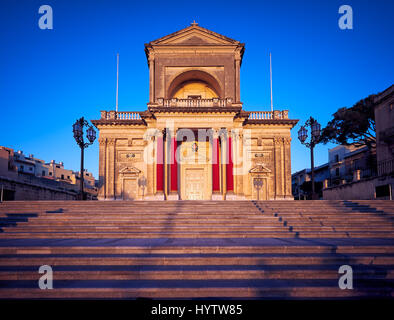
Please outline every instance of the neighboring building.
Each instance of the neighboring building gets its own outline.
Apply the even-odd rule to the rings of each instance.
[[[299,200],[305,200],[312,199],[311,190],[302,190],[307,188],[306,182],[311,182],[311,169],[304,169],[293,174],[292,175],[292,192],[294,199]],[[329,164],[327,163],[320,166],[314,168],[314,176],[315,184],[323,186],[323,181],[330,179],[330,175]],[[319,198],[323,197],[322,196],[321,187],[314,191],[319,194]]]
[[[356,172],[359,170],[360,178],[367,178],[376,175],[376,157],[375,153],[371,153],[367,146],[362,146],[358,147],[351,145],[341,145],[329,150],[330,181],[328,183],[329,186],[333,186],[354,181]]]
[[[375,111],[376,136],[377,140],[376,147],[376,151],[372,153],[365,147],[353,150],[345,154],[341,163],[336,164],[335,162],[329,167],[336,171],[338,167],[345,172],[345,176],[340,178],[340,183],[331,176],[331,184],[327,184],[327,188],[323,190],[323,197],[328,200],[335,199],[353,200],[362,199],[393,199],[394,171],[394,85],[388,88],[374,97]]]
[[[244,111],[240,96],[240,69],[244,53],[244,44],[194,24],[186,28],[146,44],[145,51],[149,68],[150,88],[147,111],[129,112],[101,111],[101,119],[91,121],[100,130],[99,187],[99,199],[195,200],[254,199],[293,199],[291,191],[291,176],[290,131],[299,120],[288,119],[288,111]]]
[[[0,146],[0,187],[2,190],[4,200],[71,200],[75,199],[79,191],[79,172],[75,172],[65,169],[62,162],[57,163],[53,160],[46,164],[44,160],[38,159],[32,155],[26,156],[21,150],[15,153],[13,149]],[[97,197],[97,191],[94,178],[92,174],[85,170],[84,184],[88,199],[93,199]]]
[[[387,198],[393,198],[394,184],[394,85],[393,85],[376,96],[374,101],[375,103],[375,117],[377,137],[377,160],[378,174],[380,178],[377,182],[375,191],[378,197]]]

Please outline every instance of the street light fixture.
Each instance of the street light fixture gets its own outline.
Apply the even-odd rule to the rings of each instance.
[[[96,138],[96,132],[90,124],[83,117],[75,121],[73,125],[73,130],[74,138],[77,143],[81,149],[81,161],[80,182],[80,200],[84,200],[84,149],[86,148],[94,142]],[[84,126],[89,128],[86,131],[86,136],[89,142],[84,142],[83,131]]]
[[[313,150],[315,146],[319,141],[321,133],[321,125],[314,118],[310,117],[306,122],[304,126],[301,126],[301,127],[298,132],[298,138],[300,141],[302,145],[303,143],[306,147],[310,149],[311,153],[311,173],[312,193],[312,199],[317,199],[317,197],[315,193],[314,174],[314,157]],[[311,137],[309,142],[305,142],[308,136],[307,127],[311,127]]]

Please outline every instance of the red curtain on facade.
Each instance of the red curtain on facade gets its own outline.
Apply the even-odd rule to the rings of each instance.
[[[214,137],[213,142],[213,149],[212,162],[213,160],[212,169],[212,182],[213,192],[220,192],[220,176],[219,172],[220,168],[219,161],[219,139]]]
[[[176,137],[172,137],[171,142],[171,166],[170,164],[171,170],[171,191],[175,191],[175,193],[178,189],[178,176],[177,163],[176,156],[177,144]]]
[[[163,137],[158,137],[157,140],[157,163],[156,178],[157,176],[156,187],[157,191],[162,191],[164,190],[163,185],[164,179],[163,174],[164,170],[163,160],[164,162],[163,151]]]
[[[228,162],[226,166],[226,179],[227,191],[232,191],[234,190],[233,175],[233,170],[232,151],[232,141],[231,137],[228,137],[227,151],[228,153]]]

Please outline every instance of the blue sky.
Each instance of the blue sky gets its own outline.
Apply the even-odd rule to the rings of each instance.
[[[269,82],[269,52],[272,52],[274,106],[278,109],[289,109],[291,118],[301,119],[292,132],[292,172],[309,166],[309,152],[297,139],[298,126],[312,115],[324,126],[338,108],[351,105],[370,94],[379,92],[393,84],[394,66],[393,60],[394,1],[388,0],[366,1],[331,0],[311,1],[149,1],[84,0],[44,1],[2,0],[0,6],[0,90],[1,125],[0,144],[46,160],[63,161],[68,169],[79,170],[79,150],[72,136],[72,124],[78,118],[99,119],[101,110],[113,110],[115,103],[116,71],[116,52],[120,53],[119,111],[145,111],[149,96],[148,69],[144,52],[144,43],[186,27],[194,20],[204,27],[245,43],[246,49],[241,70],[241,99],[246,110],[269,110],[270,101]],[[353,7],[353,30],[340,30],[338,26],[338,9],[343,3]],[[53,7],[53,30],[38,29],[39,8],[43,3]],[[98,142],[85,152],[85,167],[98,176]],[[315,164],[320,165],[327,161],[327,149],[333,144],[316,147]]]

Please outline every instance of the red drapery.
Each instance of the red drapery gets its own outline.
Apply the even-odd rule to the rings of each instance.
[[[156,187],[157,191],[163,191],[163,183],[164,179],[163,174],[163,159],[164,161],[163,152],[163,137],[158,137],[157,140],[157,163],[156,178],[157,176]]]
[[[172,137],[171,142],[171,188],[170,190],[173,191],[177,191],[178,189],[178,181],[177,162],[176,158],[177,142],[175,137]]]
[[[219,167],[220,169],[219,162],[219,139],[214,137],[213,142],[213,149],[212,162],[213,160],[212,169],[212,182],[213,192],[220,192],[220,180]]]
[[[226,179],[227,191],[232,191],[234,190],[233,175],[233,171],[232,152],[232,141],[231,137],[228,137],[227,151],[228,155],[228,162],[226,166]]]

